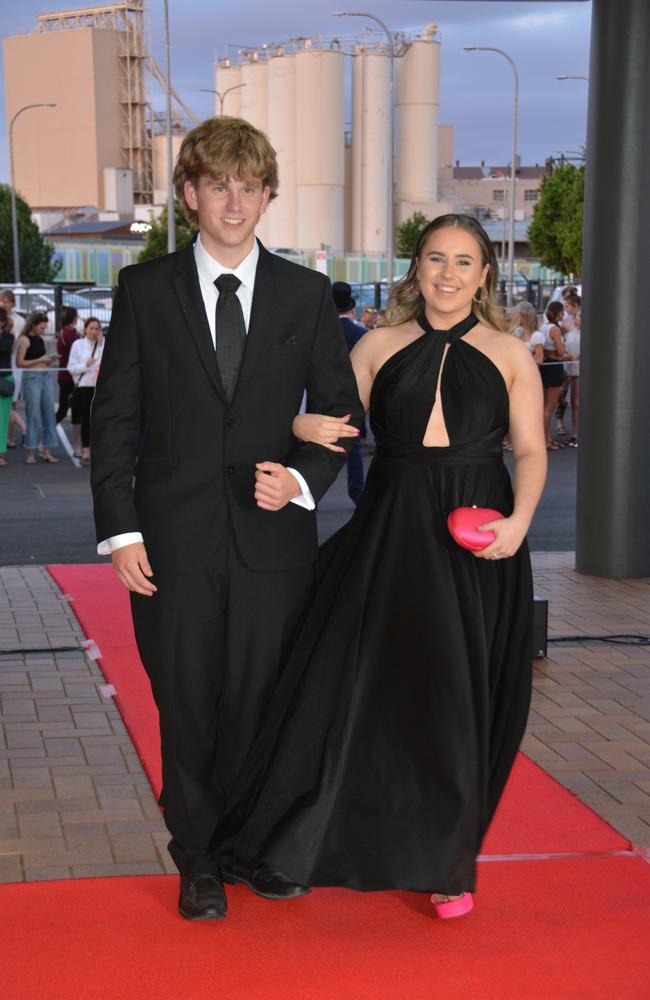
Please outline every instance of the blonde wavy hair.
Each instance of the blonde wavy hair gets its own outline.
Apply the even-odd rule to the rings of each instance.
[[[245,120],[226,116],[208,118],[186,134],[181,145],[173,174],[174,190],[189,222],[195,226],[198,222],[198,214],[187,205],[184,193],[185,182],[189,181],[196,187],[202,174],[216,181],[224,181],[230,178],[248,180],[253,179],[260,180],[263,186],[270,188],[270,200],[278,196],[278,170],[276,153],[267,136]]]
[[[423,248],[431,234],[439,229],[451,227],[461,228],[473,235],[479,245],[482,267],[489,266],[480,303],[473,300],[472,311],[479,321],[489,327],[504,332],[508,332],[509,326],[503,310],[496,303],[496,297],[498,277],[498,265],[492,244],[486,232],[477,220],[464,214],[450,213],[435,218],[427,224],[421,232],[406,275],[393,286],[389,298],[386,316],[387,325],[395,326],[415,319],[424,310],[424,300],[417,281],[417,264]]]

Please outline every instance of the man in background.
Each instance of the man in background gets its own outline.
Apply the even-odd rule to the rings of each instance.
[[[346,282],[340,281],[332,283],[332,294],[349,352],[353,349],[356,344],[367,331],[364,326],[356,322],[356,302],[352,295],[351,285]],[[364,487],[364,473],[360,439],[357,438],[348,454],[347,463],[348,495],[356,507],[359,503]],[[365,427],[361,430],[364,437]]]

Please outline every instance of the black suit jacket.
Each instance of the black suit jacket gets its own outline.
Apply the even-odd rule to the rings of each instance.
[[[289,569],[310,564],[317,555],[316,515],[292,503],[276,513],[257,508],[254,497],[255,462],[269,460],[293,467],[303,475],[317,503],[333,481],[345,458],[319,446],[301,443],[292,435],[292,423],[307,389],[309,410],[338,416],[351,412],[356,426],[361,423],[363,412],[327,277],[269,253],[261,245],[249,329],[235,396],[229,404],[221,386],[215,351],[201,295],[192,246],[165,257],[122,269],[92,409],[92,487],[98,541],[126,532],[141,531],[154,570],[192,572],[207,564],[224,529],[231,527],[243,561],[252,569],[265,571]]]

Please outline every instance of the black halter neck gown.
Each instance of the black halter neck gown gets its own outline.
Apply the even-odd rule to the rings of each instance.
[[[370,418],[377,445],[363,497],[350,522],[326,543],[321,552],[316,589],[258,739],[241,774],[228,812],[215,840],[221,851],[249,864],[264,859],[300,883],[374,890],[391,888],[457,893],[475,888],[475,859],[508,775],[525,728],[531,687],[532,580],[526,543],[511,559],[481,561],[452,541],[445,524],[449,511],[460,505],[490,506],[508,516],[513,502],[510,480],[502,460],[502,440],[508,425],[508,394],[502,375],[486,355],[462,339],[477,322],[472,315],[449,331],[436,331],[421,317],[422,335],[390,357],[377,374],[371,395]],[[441,402],[450,446],[429,448],[421,444],[434,403],[441,365]]]

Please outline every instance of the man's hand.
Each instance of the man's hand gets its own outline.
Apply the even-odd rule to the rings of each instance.
[[[156,593],[157,587],[147,578],[152,576],[153,572],[148,560],[144,544],[139,542],[121,547],[111,554],[113,567],[120,582],[130,591],[149,597]]]
[[[256,464],[255,499],[259,508],[271,511],[277,511],[285,507],[288,502],[302,493],[301,489],[296,479],[283,465],[269,461]]]

